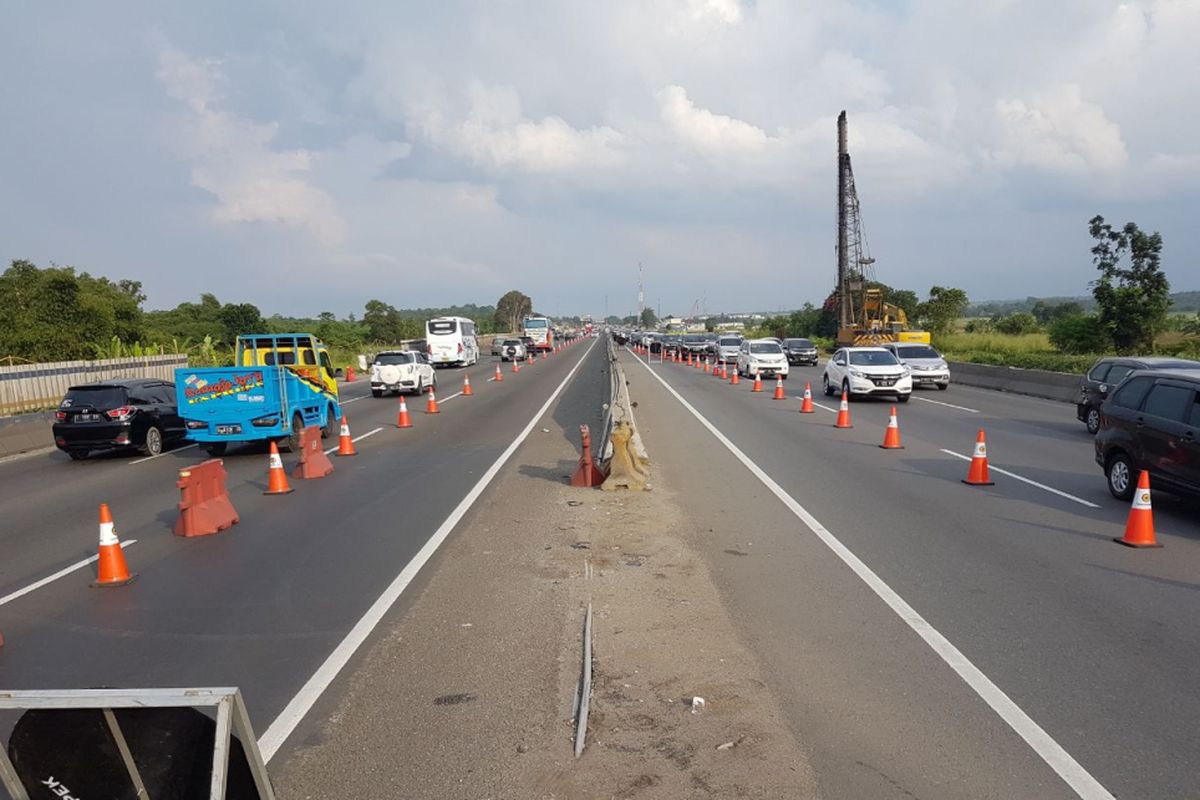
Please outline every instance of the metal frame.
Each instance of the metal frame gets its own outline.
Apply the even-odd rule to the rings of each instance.
[[[240,740],[261,800],[274,800],[274,795],[240,690],[234,686],[213,688],[164,689],[35,690],[21,691],[0,691],[0,710],[59,709],[102,709],[136,785],[141,783],[111,709],[118,708],[184,707],[217,709],[210,800],[224,800],[225,796],[231,735],[236,733]],[[15,800],[29,800],[28,793],[17,777],[6,748],[0,746],[0,782]]]

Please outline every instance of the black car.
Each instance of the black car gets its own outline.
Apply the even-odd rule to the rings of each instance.
[[[1096,460],[1104,469],[1110,492],[1119,499],[1128,500],[1134,495],[1140,470],[1150,471],[1152,487],[1178,492],[1200,494],[1200,371],[1187,369],[1133,371],[1100,406],[1100,428],[1094,441]]]
[[[1184,359],[1165,357],[1107,357],[1098,361],[1081,380],[1079,400],[1077,402],[1077,418],[1085,424],[1089,433],[1095,434],[1099,428],[1099,408],[1111,389],[1119,384],[1128,375],[1135,370],[1154,369],[1200,369],[1200,362]]]
[[[56,446],[75,460],[84,459],[90,452],[135,448],[147,455],[159,455],[168,444],[184,439],[185,424],[178,413],[174,383],[156,379],[133,378],[112,380],[69,388],[56,413],[53,434]]]
[[[789,365],[801,365],[816,366],[818,362],[818,350],[812,341],[806,338],[788,338],[783,341],[783,349],[788,361]]]

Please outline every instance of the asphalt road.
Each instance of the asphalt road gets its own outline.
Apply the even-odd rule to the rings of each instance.
[[[735,388],[694,368],[654,362],[648,366],[940,633],[1107,791],[1118,797],[1196,797],[1200,760],[1193,727],[1200,716],[1200,581],[1200,516],[1193,502],[1154,493],[1159,550],[1131,550],[1111,542],[1122,533],[1128,506],[1109,497],[1088,436],[1069,405],[955,385],[949,391],[921,390],[898,410],[904,450],[880,450],[891,400],[853,402],[851,431],[833,428],[837,401],[819,394],[821,369],[794,368],[784,401],[772,401],[773,381],[755,395],[748,381]],[[709,523],[710,549],[727,600],[764,663],[788,719],[813,747],[814,766],[828,797],[1055,797],[1075,794],[1015,732],[739,461],[642,366],[627,366],[640,425],[658,469],[685,474],[692,515]],[[994,487],[965,487],[967,463],[944,451],[970,456],[978,429],[986,429]],[[812,383],[819,406],[813,416],[798,413],[805,380]]]
[[[267,460],[262,447],[231,449],[225,459],[230,497],[241,517],[240,524],[215,536],[185,539],[172,535],[178,500],[177,469],[203,459],[196,448],[177,449],[152,460],[114,456],[73,463],[57,452],[0,464],[0,626],[7,643],[0,651],[0,686],[5,689],[238,685],[244,691],[256,733],[260,735],[537,413],[594,343],[584,340],[513,375],[505,363],[503,383],[491,382],[496,363],[490,359],[466,370],[439,370],[441,414],[426,415],[424,398],[407,398],[414,428],[396,430],[397,398],[371,398],[366,380],[344,386],[342,399],[355,437],[382,429],[356,443],[358,457],[334,460],[335,472],[324,480],[292,480],[293,494],[265,497]],[[125,554],[138,581],[120,589],[90,589],[94,564],[5,603],[2,598],[96,552],[98,503],[109,503],[122,541],[138,540]],[[563,397],[578,405],[598,406],[603,387],[581,379],[566,384]],[[471,375],[474,397],[458,396],[464,371]],[[289,471],[296,458],[283,456]]]

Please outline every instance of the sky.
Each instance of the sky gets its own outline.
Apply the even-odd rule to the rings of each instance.
[[[522,0],[331,2],[300,0],[95,3],[12,3],[0,34],[0,255],[142,281],[150,308],[167,308],[210,291],[224,302],[253,302],[269,315],[359,314],[369,298],[406,308],[494,302],[509,288],[527,292],[543,314],[629,314],[637,310],[638,264],[643,266],[646,304],[664,314],[788,309],[823,300],[835,283],[836,117],[844,108],[866,236],[879,281],[925,294],[932,285],[961,287],[975,300],[1085,294],[1094,276],[1086,222],[1096,214],[1164,234],[1163,265],[1175,290],[1200,290],[1200,0],[857,0]]]

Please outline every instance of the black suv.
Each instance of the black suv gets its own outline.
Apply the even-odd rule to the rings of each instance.
[[[818,350],[812,341],[806,338],[789,338],[784,340],[783,345],[784,352],[790,365],[803,365],[816,366],[818,362]]]
[[[1119,499],[1129,500],[1135,492],[1139,470],[1149,470],[1153,487],[1174,491],[1200,494],[1200,372],[1189,369],[1133,371],[1100,406],[1100,429],[1094,441],[1097,462],[1104,468],[1110,492]]]
[[[1111,389],[1119,384],[1128,375],[1135,370],[1154,369],[1200,369],[1200,362],[1168,357],[1106,357],[1097,362],[1081,380],[1079,400],[1077,402],[1077,418],[1085,424],[1089,433],[1094,434],[1099,430],[1100,420],[1099,408]]]
[[[183,439],[186,431],[178,411],[174,384],[156,379],[133,378],[112,380],[69,388],[56,413],[53,434],[56,446],[75,460],[83,459],[92,451],[138,448],[145,455],[159,455],[167,444]]]

